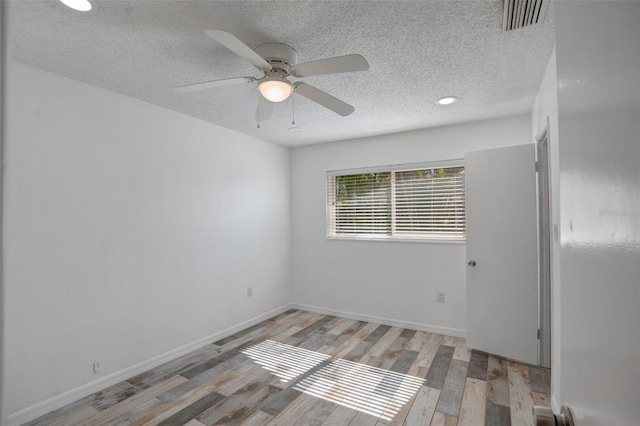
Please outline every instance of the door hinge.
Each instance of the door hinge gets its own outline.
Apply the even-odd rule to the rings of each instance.
[[[538,172],[540,171],[540,165],[538,161],[536,161],[535,164],[535,171]]]
[[[540,340],[541,336],[541,331],[539,328],[537,331],[537,339]]]

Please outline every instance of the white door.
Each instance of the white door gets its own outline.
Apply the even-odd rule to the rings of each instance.
[[[465,153],[465,170],[467,237],[467,344],[470,348],[537,365],[538,296],[537,230],[535,144]]]

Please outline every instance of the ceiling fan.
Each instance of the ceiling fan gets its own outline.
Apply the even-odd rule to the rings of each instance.
[[[263,76],[258,78],[250,76],[221,79],[176,87],[174,91],[182,93],[236,84],[257,82],[257,86],[260,93],[256,117],[258,122],[270,119],[274,104],[285,100],[295,92],[329,109],[342,116],[346,116],[354,112],[354,107],[335,97],[315,87],[300,81],[290,82],[289,77],[300,78],[328,74],[369,70],[369,64],[363,56],[356,54],[335,57],[297,64],[298,54],[292,47],[283,44],[273,43],[260,45],[254,50],[230,33],[220,30],[208,30],[204,33],[214,40],[246,60],[263,72]]]

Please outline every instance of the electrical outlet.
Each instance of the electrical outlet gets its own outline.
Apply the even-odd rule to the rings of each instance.
[[[247,290],[247,297],[252,297],[253,293],[253,287],[248,287]]]
[[[442,303],[446,302],[445,301],[445,293],[443,292],[438,292],[437,295],[437,302]]]
[[[92,366],[93,372],[95,374],[96,374],[100,371],[101,367],[101,362],[99,359],[95,359]]]

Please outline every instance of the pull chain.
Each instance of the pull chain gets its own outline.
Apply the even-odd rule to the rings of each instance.
[[[295,96],[292,95],[291,100],[292,98],[292,103],[291,101],[292,107],[292,120],[291,125],[295,127],[295,109],[294,104]]]
[[[260,100],[261,102],[260,96],[262,95],[258,94],[258,108],[256,114],[257,122],[257,126],[255,126],[259,129],[261,128],[260,121]]]
[[[295,111],[294,96],[292,96],[292,103],[291,101],[292,107],[292,123],[291,121],[292,126],[288,129],[290,132],[297,132],[301,131],[301,128],[297,127],[295,124]]]

